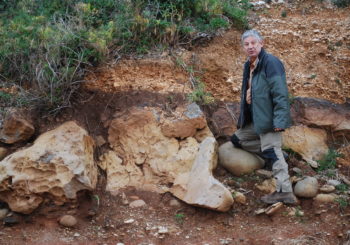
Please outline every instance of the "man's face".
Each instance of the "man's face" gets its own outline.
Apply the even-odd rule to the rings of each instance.
[[[248,36],[248,37],[244,39],[243,44],[244,51],[245,51],[247,55],[251,58],[254,58],[258,56],[260,52],[262,47],[263,47],[263,42],[258,40],[258,39],[253,36]]]

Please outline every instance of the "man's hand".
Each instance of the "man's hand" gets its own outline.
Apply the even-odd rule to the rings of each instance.
[[[283,131],[285,129],[279,128],[274,128],[274,131],[277,132]]]

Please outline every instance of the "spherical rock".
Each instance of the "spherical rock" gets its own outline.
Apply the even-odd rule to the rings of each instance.
[[[252,173],[255,170],[263,167],[264,163],[262,159],[259,158],[253,154],[238,148],[234,147],[231,142],[227,142],[219,147],[219,163],[234,175],[239,176]]]
[[[63,216],[59,219],[59,223],[64,226],[67,227],[74,227],[77,223],[77,219],[73,216],[69,215],[65,215]]]
[[[299,196],[297,197],[302,197],[311,198],[316,196],[317,195],[318,187],[318,182],[316,178],[312,177],[305,177],[305,178],[301,180],[295,185],[294,190],[295,195]]]

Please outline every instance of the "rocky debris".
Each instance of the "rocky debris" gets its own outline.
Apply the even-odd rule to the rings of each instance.
[[[334,191],[335,191],[336,187],[335,189],[335,186],[331,185],[326,185],[328,184],[324,185],[320,188],[321,193],[322,192],[326,193],[330,193]]]
[[[339,174],[339,177],[345,184],[350,185],[350,181],[347,177],[342,174]]]
[[[326,143],[327,138],[327,134],[325,130],[306,127],[307,126],[293,126],[285,131],[283,134],[283,146],[292,150],[298,153],[302,156],[304,160],[308,162],[312,167],[317,168],[319,164],[315,161],[322,159],[323,156],[328,153],[328,147]]]
[[[309,126],[315,126],[319,128],[329,128],[332,133],[342,133],[345,135],[350,136],[350,103],[339,104],[335,104],[323,99],[311,98],[296,97],[293,101],[293,119],[295,123],[300,123]]]
[[[129,207],[133,208],[137,208],[145,206],[146,204],[144,200],[138,199],[140,200],[135,200],[131,202],[130,201]]]
[[[235,202],[242,204],[246,204],[247,200],[246,196],[243,193],[236,191],[232,193],[232,195],[234,199]]]
[[[337,158],[337,163],[344,166],[349,167],[350,167],[350,144],[346,146],[344,146],[338,149],[338,153],[342,156]]]
[[[77,220],[74,216],[70,215],[63,215],[59,220],[58,222],[63,226],[68,227],[73,227],[77,224]]]
[[[190,171],[198,151],[199,145],[196,132],[200,133],[200,138],[213,135],[209,130],[204,130],[207,128],[204,115],[200,112],[198,106],[192,104],[186,107],[179,106],[176,111],[169,115],[170,112],[164,112],[157,108],[140,108],[134,107],[127,111],[116,114],[116,118],[111,121],[108,133],[108,140],[110,145],[113,150],[109,151],[102,155],[98,164],[107,174],[107,183],[106,190],[112,192],[117,192],[120,188],[131,186],[145,190],[160,192],[166,192],[179,174],[185,173]],[[185,127],[183,132],[178,127]],[[199,127],[203,129],[198,131]]]
[[[265,213],[266,214],[270,216],[275,214],[284,207],[283,203],[281,202],[277,202],[279,203],[276,203],[266,208],[261,208],[255,211],[255,214],[258,215]]]
[[[2,220],[6,217],[9,212],[10,211],[6,208],[2,208],[1,210],[0,208],[0,220]]]
[[[265,209],[265,212],[266,214],[271,216],[271,215],[275,214],[280,210],[282,209],[284,205],[283,204],[282,202],[277,202],[279,203],[276,203],[272,205]]]
[[[269,179],[273,177],[273,175],[272,171],[270,171],[263,169],[259,169],[255,171],[255,174],[260,177],[265,179]]]
[[[294,192],[296,196],[301,197],[311,198],[316,196],[318,191],[318,182],[316,178],[307,176],[309,177],[304,177],[302,180],[298,181],[294,188]]]
[[[264,163],[262,159],[258,157],[253,154],[238,148],[234,147],[231,142],[227,142],[219,147],[219,164],[225,168],[229,171],[234,175],[239,176],[252,173],[255,170],[263,167]]]
[[[26,214],[30,213],[42,203],[45,198],[50,198],[58,205],[76,198],[76,193],[81,190],[94,190],[97,180],[97,169],[93,157],[93,141],[86,131],[74,122],[70,121],[63,124],[57,128],[47,132],[38,137],[32,146],[14,153],[8,156],[0,162],[0,199],[8,203],[11,210]]]
[[[302,175],[302,170],[300,168],[294,167],[293,166],[292,170],[295,174],[300,175]]]
[[[0,147],[0,161],[4,159],[7,155],[8,154],[8,150],[6,148],[2,147]]]
[[[25,119],[23,115],[18,111],[15,109],[13,109],[8,111],[5,118],[2,126],[0,130],[0,141],[7,144],[11,144],[28,140],[33,135],[35,130],[33,125]]]
[[[256,188],[263,192],[268,193],[268,194],[274,192],[276,189],[276,179],[272,178],[265,180],[260,184],[255,184]]]
[[[225,186],[213,177],[212,172],[217,164],[217,141],[212,137],[207,137],[200,145],[199,150],[191,170],[190,172],[181,174],[176,178],[173,186],[170,191],[178,198],[189,204],[224,212],[230,209],[233,202],[232,196],[229,190],[224,187]]]
[[[124,224],[130,224],[135,222],[135,220],[131,218],[131,219],[124,220]]]
[[[318,194],[315,198],[314,196],[314,201],[320,203],[330,203],[335,201],[338,196],[335,194]]]
[[[299,217],[304,216],[304,211],[300,210],[300,208],[290,207],[287,208],[288,216],[295,216]]]

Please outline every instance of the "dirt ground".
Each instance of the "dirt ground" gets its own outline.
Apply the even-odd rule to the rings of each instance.
[[[170,244],[179,245],[191,244],[206,245],[226,244],[267,245],[342,244],[350,238],[350,207],[341,207],[339,203],[317,205],[310,199],[300,199],[300,203],[294,207],[284,206],[276,214],[269,216],[265,214],[256,215],[255,211],[266,206],[259,200],[263,193],[255,185],[262,183],[263,179],[255,175],[236,178],[218,166],[214,175],[230,189],[234,189],[244,193],[247,198],[246,204],[235,203],[230,211],[222,213],[188,205],[178,200],[168,193],[159,194],[131,189],[122,190],[115,195],[105,192],[105,176],[101,170],[98,188],[94,193],[80,193],[78,202],[58,207],[48,202],[30,215],[13,214],[20,224],[8,225],[0,224],[0,244],[115,244],[122,243],[126,245]],[[87,83],[80,93],[73,108],[67,110],[57,117],[39,123],[38,135],[68,120],[75,120],[89,131],[91,136],[107,135],[107,130],[103,125],[103,121],[111,117],[116,112],[134,106],[146,105],[164,108],[173,107],[186,102],[186,93],[192,91],[188,73],[177,64],[180,60],[195,68],[195,72],[218,101],[235,101],[239,99],[242,68],[245,58],[240,47],[240,31],[229,30],[211,41],[188,50],[179,49],[134,60],[120,60],[116,64],[98,68],[87,77]],[[323,98],[338,103],[344,103],[350,94],[350,9],[330,9],[324,4],[314,1],[300,1],[291,6],[273,6],[251,12],[251,26],[260,30],[265,38],[265,49],[282,59],[286,67],[288,84],[292,96],[301,96]],[[64,214],[74,215],[79,221],[75,228],[65,228],[58,224],[57,219]],[[289,160],[290,169],[297,166],[312,175],[316,173],[295,156]],[[132,208],[126,204],[138,199],[143,199],[147,205],[137,208]],[[96,149],[96,158],[107,150],[106,146]],[[341,170],[344,175],[350,176],[350,167]],[[281,16],[285,10],[286,18]]]

